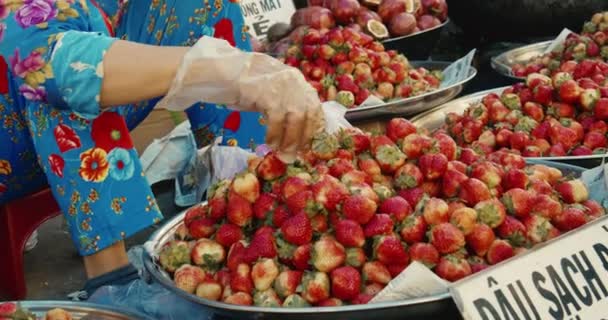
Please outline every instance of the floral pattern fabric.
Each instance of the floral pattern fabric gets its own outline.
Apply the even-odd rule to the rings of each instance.
[[[247,41],[238,4],[216,1],[210,6],[201,5],[200,1],[178,1],[139,0],[129,3],[117,0],[0,0],[0,146],[0,205],[49,185],[68,222],[73,240],[82,255],[92,254],[161,220],[162,216],[143,172],[129,133],[152,109],[156,101],[146,101],[101,112],[99,104],[100,89],[103,78],[102,57],[115,40],[110,34],[116,30],[116,37],[144,43],[167,45],[186,45],[203,35],[207,35],[217,21],[223,31],[231,24],[239,30],[234,30],[234,43],[246,47]],[[255,114],[236,114],[218,106],[198,105],[187,111],[194,129],[206,128],[205,137],[227,134],[226,144],[237,138],[247,144],[263,139],[263,131],[253,131],[260,137],[251,137],[239,130],[244,127],[238,121],[259,123]],[[228,8],[233,8],[230,17],[223,12]],[[221,22],[224,17],[232,22]],[[107,10],[104,16],[99,8]],[[222,37],[231,38],[228,32]],[[154,27],[148,32],[149,24]]]

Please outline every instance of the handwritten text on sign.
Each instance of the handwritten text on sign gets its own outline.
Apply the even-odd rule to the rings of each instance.
[[[276,23],[280,22],[289,23],[292,15],[295,11],[295,7],[292,0],[241,0],[241,8],[247,25],[251,34],[255,37],[261,40],[265,38],[269,27]]]
[[[608,216],[597,221],[542,247],[477,275],[454,284],[450,289],[464,318],[468,320],[507,320],[543,320],[547,319],[608,320]]]

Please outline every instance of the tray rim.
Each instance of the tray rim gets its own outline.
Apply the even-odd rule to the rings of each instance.
[[[263,313],[271,315],[290,314],[296,314],[323,313],[328,314],[344,312],[351,312],[370,311],[384,309],[397,308],[436,302],[444,300],[451,299],[450,292],[418,298],[399,301],[383,302],[370,304],[330,307],[285,308],[277,308],[265,307],[232,305],[221,302],[208,300],[186,292],[175,287],[171,281],[159,270],[160,266],[157,265],[155,259],[149,251],[154,249],[150,245],[156,246],[154,248],[161,247],[160,240],[169,232],[181,224],[187,210],[187,208],[169,220],[153,233],[147,241],[146,250],[144,250],[144,266],[153,279],[158,282],[167,289],[190,301],[210,308],[223,310],[225,312],[242,312]]]
[[[445,21],[441,23],[441,24],[429,29],[423,30],[419,32],[413,34],[402,36],[385,39],[381,41],[382,44],[386,43],[398,41],[409,38],[411,38],[440,29],[446,26],[450,21],[449,16]]]
[[[548,40],[518,47],[504,52],[498,55],[491,58],[491,65],[494,70],[501,75],[512,79],[521,80],[525,80],[525,77],[520,77],[514,76],[511,72],[511,65],[507,64],[505,60],[508,55],[520,51],[524,51],[528,49],[545,48],[549,46],[554,40]]]
[[[126,317],[130,319],[153,320],[153,318],[135,310],[117,306],[113,306],[88,302],[84,302],[64,300],[22,300],[20,301],[0,301],[0,303],[8,302],[9,303],[15,303],[32,312],[37,312],[34,310],[41,309],[45,310],[44,312],[57,308],[63,309],[69,312],[102,312],[111,315]]]
[[[469,104],[475,101],[479,101],[484,96],[491,93],[499,93],[512,86],[506,86],[497,88],[481,91],[467,95],[451,101],[432,109],[412,117],[410,120],[416,126],[417,122],[430,115],[441,112],[441,110],[446,108],[453,104],[461,103],[465,103]],[[550,157],[523,157],[527,160],[563,161],[590,160],[608,158],[608,152],[605,154],[598,154],[583,156],[572,156]]]

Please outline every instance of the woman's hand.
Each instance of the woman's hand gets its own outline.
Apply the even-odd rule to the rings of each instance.
[[[173,110],[183,110],[200,101],[218,104],[225,104],[232,108],[243,111],[260,111],[268,121],[267,143],[281,155],[286,162],[294,160],[297,151],[308,147],[314,134],[324,129],[324,117],[317,93],[297,69],[290,67],[271,57],[263,54],[243,52],[229,45],[226,41],[203,36],[186,54],[168,93],[159,103],[157,107]]]

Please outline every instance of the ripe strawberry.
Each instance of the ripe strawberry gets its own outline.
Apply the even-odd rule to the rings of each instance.
[[[329,168],[329,173],[333,176],[339,179],[343,176],[342,175],[350,171],[354,170],[354,166],[352,162],[341,158],[337,158],[329,161],[327,164]]]
[[[290,177],[282,183],[282,187],[281,194],[284,201],[293,195],[294,195],[308,190],[309,186],[308,182],[303,179],[299,177]]]
[[[317,182],[313,184],[312,189],[314,196],[315,201],[319,204],[323,205],[324,208],[329,211],[335,211],[338,204],[342,202],[348,195],[348,191],[344,185],[338,180],[334,177],[330,175],[325,174],[320,176]]]
[[[565,80],[559,88],[559,96],[562,102],[569,103],[575,103],[579,101],[582,90],[576,81],[572,80]]]
[[[572,206],[568,206],[561,211],[561,213],[556,214],[551,220],[552,224],[560,230],[566,232],[577,228],[587,223],[587,218],[584,211],[585,206],[574,205]]]
[[[282,205],[280,205],[271,213],[271,217],[272,225],[277,228],[280,228],[282,225],[291,215],[286,207]]]
[[[227,223],[220,226],[215,235],[215,241],[226,248],[232,247],[232,244],[236,243],[244,238],[243,232],[242,232],[241,228],[233,224]]]
[[[548,240],[550,231],[554,228],[548,219],[538,215],[531,215],[523,219],[522,223],[523,222],[527,232],[526,235],[529,240],[533,245],[544,242]]]
[[[340,220],[335,226],[335,230],[336,240],[346,247],[362,247],[365,243],[365,238],[364,234],[363,229],[360,224],[352,220]]]
[[[450,216],[450,223],[459,228],[463,233],[466,236],[472,232],[476,224],[477,219],[478,215],[477,211],[471,208],[465,206],[461,208],[454,210]]]
[[[198,267],[186,264],[178,268],[175,272],[174,276],[174,280],[176,287],[191,294],[194,293],[198,285],[205,280],[207,276],[206,272],[202,269]]]
[[[410,246],[408,252],[410,257],[412,261],[417,261],[424,264],[431,269],[435,267],[439,261],[440,255],[436,248],[432,245],[428,243],[419,242]]]
[[[598,218],[604,215],[605,214],[605,210],[599,203],[594,200],[587,200],[581,203],[586,208],[585,212],[590,219],[590,220]]]
[[[264,193],[260,195],[260,196],[253,205],[252,209],[254,214],[255,218],[260,220],[264,220],[276,209],[277,205],[277,200],[275,195],[268,193]]]
[[[553,88],[549,85],[540,85],[533,89],[533,99],[534,101],[544,105],[547,105],[551,103],[553,95]],[[564,86],[560,87],[560,92],[563,87]]]
[[[233,292],[238,292],[251,293],[253,289],[253,282],[251,276],[251,269],[249,265],[245,263],[240,263],[237,267],[231,274],[230,279],[230,287]]]
[[[418,215],[411,215],[406,218],[401,225],[400,233],[401,237],[407,244],[411,244],[423,241],[426,231],[427,225],[423,217]]]
[[[360,170],[361,170],[367,174],[374,179],[375,179],[380,176],[381,176],[381,170],[379,165],[377,161],[371,158],[360,158],[358,164]]]
[[[555,186],[555,190],[559,193],[563,201],[569,204],[580,203],[588,200],[589,196],[588,190],[582,181],[578,179],[575,179],[559,183]]]
[[[531,214],[537,214],[549,219],[551,219],[555,216],[562,212],[562,207],[561,203],[553,198],[547,194],[538,194],[533,201],[531,205]]]
[[[318,271],[325,272],[330,272],[344,263],[346,256],[344,247],[331,237],[323,237],[315,242],[312,249],[312,264]]]
[[[523,110],[524,114],[528,116],[534,120],[539,123],[544,119],[544,113],[542,105],[538,103],[532,102],[526,102],[523,107]]]
[[[482,201],[475,205],[475,209],[477,212],[479,220],[482,224],[485,224],[492,228],[496,228],[497,227],[504,222],[506,215],[506,211],[504,205],[497,199],[492,199],[488,200]]]
[[[437,179],[441,177],[445,171],[447,167],[448,161],[447,157],[442,154],[438,153],[436,154],[425,154],[420,157],[418,161],[418,165],[424,177],[429,180],[433,180]]]
[[[330,296],[330,281],[328,275],[324,272],[308,272],[304,274],[302,281],[302,297],[308,302],[314,304],[329,298]]]
[[[597,120],[599,120],[608,121],[608,97],[601,97],[597,102],[594,109],[594,115]]]
[[[527,174],[523,170],[519,169],[513,169],[507,171],[503,177],[502,182],[502,187],[507,191],[514,188],[526,189],[529,182]]]
[[[394,186],[400,189],[405,189],[418,187],[422,183],[424,178],[422,172],[415,164],[411,163],[406,163],[397,170],[394,175]]]
[[[286,173],[287,168],[286,164],[277,157],[275,153],[271,152],[265,156],[257,167],[256,172],[259,177],[266,181],[274,180],[280,177]]]
[[[385,286],[381,284],[376,283],[366,284],[363,290],[363,293],[367,295],[374,296],[376,295],[383,290]]]
[[[462,182],[466,181],[468,178],[466,174],[454,168],[450,162],[448,166],[441,179],[441,193],[446,197],[453,197],[457,196],[460,191],[461,186]]]
[[[394,278],[401,274],[409,264],[409,259],[407,264],[394,264],[388,265],[386,266],[392,278],[393,277]]]
[[[330,299],[326,299],[316,304],[317,307],[335,307],[344,305],[342,301],[336,298],[328,298]]]
[[[506,240],[496,239],[491,245],[487,253],[487,260],[490,265],[493,265],[508,259],[515,255],[513,248]]]
[[[377,204],[381,201],[380,200],[378,196],[375,192],[373,188],[369,185],[365,183],[360,183],[362,184],[351,184],[348,188],[348,189],[352,195],[360,195],[370,200],[371,200]]]
[[[448,208],[448,204],[444,200],[437,198],[430,198],[425,202],[424,207],[422,212],[424,219],[427,224],[432,226],[447,222],[449,221]]]
[[[367,294],[361,293],[360,293],[352,300],[349,302],[353,305],[358,305],[367,304],[370,302],[373,297],[373,296]]]
[[[273,288],[280,298],[285,298],[291,295],[296,293],[297,288],[301,281],[303,273],[300,271],[284,270],[275,279]]]
[[[206,216],[209,209],[209,207],[204,205],[195,205],[187,210],[185,216],[184,221],[185,227],[189,228],[191,223],[196,220],[198,220]]]
[[[346,173],[341,177],[340,181],[345,185],[357,184],[364,183],[371,184],[373,183],[373,179],[369,175],[362,171],[358,170],[353,170]]]
[[[345,264],[354,267],[359,268],[363,266],[367,259],[365,252],[362,248],[354,247],[346,249],[346,259]]]
[[[306,244],[298,247],[293,251],[293,257],[291,260],[291,262],[296,269],[301,271],[308,270],[311,264],[309,263],[311,255],[312,245],[310,244]]]
[[[394,218],[396,222],[400,222],[404,220],[408,216],[412,213],[413,209],[406,200],[399,196],[395,196],[387,199],[383,201],[379,209],[379,213],[380,212],[388,214]]]
[[[360,293],[361,281],[361,276],[359,272],[354,268],[349,266],[345,266],[336,269],[331,272],[331,284],[332,282],[331,291],[332,295],[339,299],[345,300],[349,300],[353,299]]]
[[[497,165],[491,162],[487,161],[481,161],[473,164],[471,168],[470,177],[480,180],[486,184],[490,188],[494,188],[501,184],[504,173]]]
[[[371,143],[369,135],[359,130],[349,128],[344,130],[339,133],[341,147],[355,152],[355,154],[359,154],[369,149]]]
[[[466,236],[466,240],[467,244],[473,251],[476,255],[481,256],[485,256],[495,239],[495,235],[492,229],[487,224],[480,223],[475,226],[470,234]]]
[[[252,238],[250,243],[245,253],[244,260],[247,263],[252,263],[261,258],[272,258],[276,257],[277,253],[276,245],[276,241],[273,235],[273,229],[269,227],[262,227],[256,231]]]
[[[287,241],[292,244],[298,245],[302,245],[310,242],[312,238],[312,234],[313,232],[310,220],[304,211],[300,211],[300,212],[287,219],[281,226],[281,234],[283,238]]]
[[[423,197],[425,196],[424,190],[421,188],[410,188],[412,189],[399,190],[398,195],[402,197],[409,203],[412,208],[415,208]]]
[[[517,219],[508,215],[503,224],[502,224],[497,228],[497,232],[500,238],[508,240],[512,245],[518,247],[526,245],[527,241],[526,234],[526,228],[524,224]]]
[[[531,202],[535,197],[528,191],[519,188],[515,188],[508,191],[503,194],[501,200],[504,205],[509,213],[516,216],[516,217],[523,218],[529,215],[530,213],[532,203]]]
[[[480,257],[474,256],[470,256],[467,260],[471,268],[473,274],[484,270],[488,268],[489,267],[484,259]]]
[[[429,150],[433,145],[433,140],[428,136],[416,133],[412,133],[405,137],[402,142],[402,149],[401,149],[408,159],[414,160],[419,158],[423,154]]]
[[[368,283],[377,283],[386,285],[390,282],[392,278],[388,270],[385,265],[378,261],[371,261],[365,263],[362,269],[363,282]]]
[[[485,183],[479,180],[474,178],[470,178],[470,179],[463,181],[460,189],[459,196],[467,205],[472,206],[476,205],[478,202],[490,199],[491,195],[489,190]]]
[[[593,150],[593,149],[606,147],[608,143],[608,139],[606,138],[605,134],[599,132],[595,132],[591,131],[593,132],[589,132],[585,135],[583,144],[587,147]]]
[[[386,128],[386,134],[392,141],[396,143],[400,141],[404,138],[409,135],[417,132],[417,128],[409,121],[403,118],[393,118],[387,123]]]
[[[392,234],[390,235],[380,236],[374,239],[373,250],[373,255],[375,259],[388,266],[391,265],[407,265],[409,262],[409,256],[408,256],[404,246],[401,242],[400,238],[396,235]]]
[[[449,223],[442,223],[432,228],[430,232],[430,236],[431,244],[442,254],[446,254],[454,252],[464,247],[465,243],[465,237],[463,233],[456,227]]]
[[[362,225],[368,223],[375,213],[377,208],[377,204],[373,201],[368,198],[361,195],[356,194],[347,198],[344,202],[342,208],[342,212],[344,216],[348,219],[353,220],[357,222]]]
[[[366,238],[368,238],[380,235],[384,235],[392,233],[394,226],[393,221],[388,214],[375,214],[371,219],[364,227],[364,234]]]
[[[435,269],[436,274],[440,277],[451,282],[455,282],[473,273],[471,267],[466,259],[448,255],[449,256],[443,256],[439,261]]]
[[[195,240],[203,238],[209,238],[215,233],[216,229],[214,220],[207,218],[201,218],[190,222],[188,230],[189,233]]]
[[[383,172],[388,174],[393,173],[400,167],[404,164],[406,159],[406,155],[401,152],[397,146],[381,145],[383,146],[378,147],[375,153],[375,158]]]

